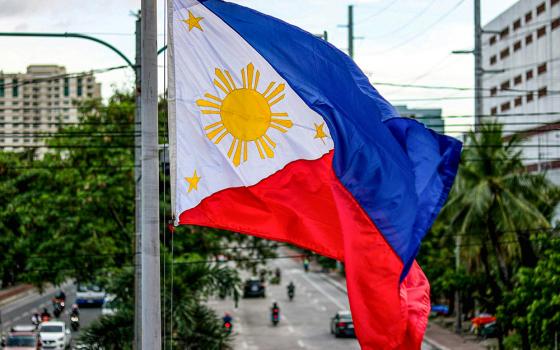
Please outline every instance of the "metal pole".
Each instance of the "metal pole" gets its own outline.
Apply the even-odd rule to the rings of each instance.
[[[141,340],[140,336],[142,328],[141,317],[142,304],[141,299],[141,217],[141,168],[141,140],[140,133],[142,132],[141,127],[141,60],[141,12],[139,11],[137,15],[135,34],[136,43],[135,68],[135,128],[135,167],[134,171],[135,187],[135,255],[134,260],[135,264],[135,304],[134,327],[134,337],[133,350],[141,350]]]
[[[455,307],[456,317],[455,330],[458,335],[462,334],[462,318],[461,294],[459,288],[456,288],[455,297]],[[461,235],[457,233],[456,237],[455,258],[456,272],[459,272],[460,268],[460,257]]]
[[[475,45],[474,49],[475,61],[475,114],[475,131],[479,131],[481,120],[481,116],[483,115],[482,96],[482,73],[483,75],[482,62],[481,39],[482,34],[481,21],[480,16],[481,18],[480,0],[474,0],[474,41]]]
[[[141,334],[143,350],[161,350],[161,307],[160,284],[159,209],[159,174],[158,151],[158,99],[157,90],[158,86],[157,75],[157,0],[141,0],[141,7],[142,18],[141,25],[141,120],[142,134],[141,197],[142,219],[141,223],[142,237],[141,241],[142,259],[142,274],[141,278],[142,286],[141,298],[142,302],[142,325]]]
[[[353,46],[354,40],[354,36],[353,31],[354,27],[353,18],[353,5],[349,5],[348,8],[348,53],[351,58],[355,57],[354,56],[354,44]]]

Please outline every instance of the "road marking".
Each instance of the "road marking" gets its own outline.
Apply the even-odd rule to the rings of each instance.
[[[249,347],[246,341],[243,341],[242,344],[243,349],[248,349]]]
[[[301,339],[297,341],[298,346],[302,348],[306,347],[305,346],[305,345]]]
[[[314,299],[311,301],[315,304],[316,304],[320,301],[318,299]]]
[[[294,333],[294,328],[291,326],[289,326],[288,329],[290,333]]]
[[[320,309],[323,311],[327,311],[327,308],[325,306],[321,306]]]
[[[325,296],[332,302],[341,309],[345,309],[348,307],[346,307],[341,303],[329,294],[321,287],[316,283],[311,280],[307,275],[303,274],[302,275],[302,276],[305,280],[321,293]]]

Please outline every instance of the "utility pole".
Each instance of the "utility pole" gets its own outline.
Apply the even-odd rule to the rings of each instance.
[[[135,32],[136,47],[135,62],[135,124],[134,129],[135,135],[134,139],[135,149],[134,173],[135,185],[135,236],[134,245],[135,253],[134,257],[135,285],[135,305],[134,328],[134,338],[133,349],[138,350],[142,349],[140,336],[142,328],[141,317],[142,304],[141,297],[141,207],[141,162],[140,160],[142,155],[141,148],[141,90],[141,12],[136,13]]]
[[[481,44],[482,38],[481,17],[480,0],[474,0],[474,45],[475,67],[474,77],[475,81],[475,116],[474,120],[475,124],[474,128],[475,132],[480,129],[481,117],[483,113],[482,98],[482,77],[483,73],[482,62],[482,49]]]
[[[141,7],[141,114],[141,141],[142,145],[141,182],[141,250],[142,254],[141,261],[142,274],[141,279],[141,316],[141,344],[143,350],[161,350],[161,317],[159,227],[159,182],[158,139],[158,104],[157,55],[157,0],[141,0]]]
[[[355,57],[354,56],[354,31],[353,10],[353,5],[349,5],[348,8],[348,53],[351,58]]]
[[[462,334],[462,313],[461,294],[459,288],[456,288],[455,295],[455,309],[456,315],[455,332],[460,335]],[[460,270],[460,255],[461,239],[461,235],[457,233],[456,237],[455,258],[455,266],[457,274]]]

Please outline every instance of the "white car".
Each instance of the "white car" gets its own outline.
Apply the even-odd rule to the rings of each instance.
[[[70,329],[67,329],[65,323],[60,321],[49,321],[41,323],[38,330],[41,348],[45,350],[50,349],[64,349],[69,348],[71,340],[71,334]]]
[[[106,293],[100,287],[96,285],[92,285],[78,284],[77,289],[76,298],[76,302],[79,306],[88,305],[102,305],[104,302]]]

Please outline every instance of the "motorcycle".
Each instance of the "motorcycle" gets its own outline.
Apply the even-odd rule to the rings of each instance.
[[[79,330],[80,326],[79,320],[79,316],[76,314],[72,314],[70,318],[70,324],[72,331],[76,332],[77,331]]]
[[[232,334],[233,326],[233,325],[231,321],[225,321],[223,325],[226,333],[230,334],[231,332]]]
[[[290,301],[292,301],[294,297],[295,293],[293,289],[289,289],[291,290],[288,290],[288,296]]]
[[[279,322],[279,309],[277,308],[273,308],[272,311],[271,318],[273,326],[277,326]]]
[[[59,318],[63,311],[65,306],[64,301],[60,301],[58,300],[53,302],[53,313],[55,317],[55,318]]]

